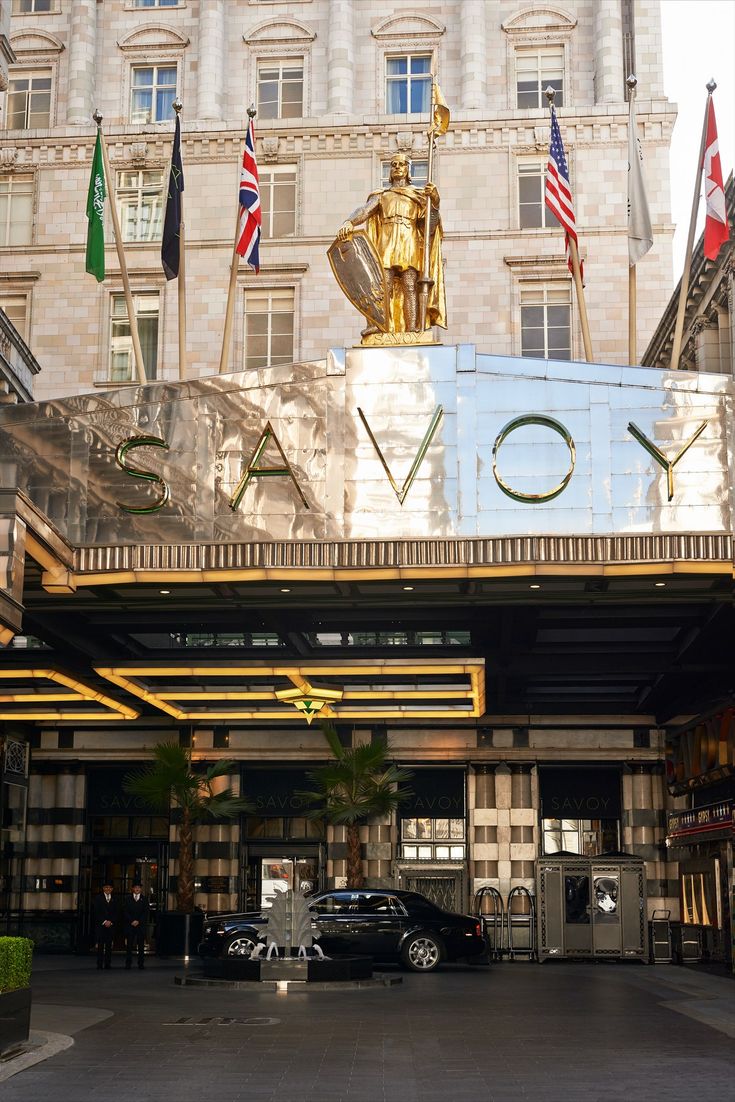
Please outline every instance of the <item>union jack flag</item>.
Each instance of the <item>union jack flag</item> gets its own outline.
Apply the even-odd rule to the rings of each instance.
[[[569,247],[570,238],[578,244],[575,216],[567,163],[561,135],[554,106],[551,104],[551,132],[549,156],[547,167],[545,187],[545,204],[558,220],[565,232],[565,242],[569,271],[573,270]],[[580,268],[583,278],[583,271],[580,259]]]
[[[247,130],[240,181],[239,197],[240,209],[235,250],[257,274],[259,270],[259,247],[262,215],[259,190],[259,181],[255,150],[254,126],[252,117]]]

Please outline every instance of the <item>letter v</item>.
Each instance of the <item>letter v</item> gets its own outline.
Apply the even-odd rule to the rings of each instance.
[[[671,501],[674,495],[674,483],[673,468],[706,428],[708,421],[704,420],[686,444],[682,447],[673,460],[669,461],[662,451],[631,421],[628,425],[628,430],[634,437],[664,469],[667,475],[667,483],[668,501]]]
[[[400,490],[399,489],[376,439],[362,410],[358,407],[357,411],[365,427],[369,437],[376,451],[398,501],[402,506],[411,487],[440,422],[443,416],[443,409],[441,405],[436,407],[429,426],[423,438],[408,474]]]

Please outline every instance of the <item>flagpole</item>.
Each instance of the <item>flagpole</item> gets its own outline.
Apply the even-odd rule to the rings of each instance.
[[[418,281],[419,289],[419,319],[418,332],[424,332],[427,327],[428,302],[430,293],[434,282],[430,277],[429,271],[430,267],[431,209],[431,199],[427,196],[425,220],[422,274]],[[427,176],[427,185],[432,183],[435,142],[434,93],[434,76],[432,72],[430,112],[430,127],[428,133],[429,142]]]
[[[686,250],[684,268],[681,279],[679,300],[672,349],[670,365],[670,370],[677,370],[679,365],[690,273],[700,194],[704,155],[705,151],[709,106],[712,95],[717,86],[712,78],[706,85],[708,95],[705,108],[701,140],[687,243]]]
[[[637,264],[628,264],[628,331],[628,364],[637,365]],[[637,78],[632,74],[627,77],[626,84],[629,90],[629,129],[633,123],[633,106],[636,94]],[[630,184],[629,182],[628,210],[629,234],[630,232]],[[630,178],[631,166],[629,165],[629,180]]]
[[[186,293],[185,256],[184,194],[182,190],[179,195],[180,222],[179,227],[179,268],[177,280],[178,286],[178,342],[179,376],[180,380],[185,380],[187,372],[187,360]],[[180,124],[180,116],[183,106],[182,102],[177,98],[172,105]]]
[[[593,362],[593,357],[588,318],[582,281],[579,254],[576,241],[568,234],[569,253],[572,264],[572,271],[575,287],[580,319],[585,356],[585,360],[589,363]],[[544,91],[549,105],[551,118],[555,94],[555,90],[550,86]]]
[[[235,299],[240,256],[237,252],[237,232],[239,224],[239,214],[240,208],[238,195],[238,210],[235,229],[226,311],[220,360],[219,365],[219,373],[226,373],[232,331]],[[256,115],[256,109],[253,103],[247,110],[248,119],[252,120]]]
[[[103,116],[99,111],[95,111],[93,117],[99,132],[108,195],[110,199],[110,205],[115,241],[125,296],[138,380],[143,386],[147,382],[135,311],[124,252],[122,237],[116,203],[115,191],[110,167],[106,143],[101,127]]]

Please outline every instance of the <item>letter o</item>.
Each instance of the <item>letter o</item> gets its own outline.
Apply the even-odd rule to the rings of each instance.
[[[494,442],[492,456],[493,461],[492,468],[494,477],[499,487],[507,496],[519,502],[538,503],[549,501],[561,494],[568,484],[574,472],[576,460],[576,449],[574,441],[567,429],[557,420],[547,415],[539,414],[526,414],[513,419],[502,428]],[[497,460],[500,447],[509,435],[518,428],[531,425],[537,425],[550,428],[562,438],[567,446],[570,454],[570,463],[568,471],[557,486],[546,492],[535,494],[525,493],[512,489],[500,476],[497,469]]]

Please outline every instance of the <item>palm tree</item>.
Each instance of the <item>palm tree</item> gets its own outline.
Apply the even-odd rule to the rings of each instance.
[[[232,819],[241,813],[253,811],[253,806],[247,799],[234,795],[230,787],[214,789],[215,780],[232,772],[234,762],[221,760],[202,772],[194,771],[190,750],[175,743],[160,743],[153,748],[154,762],[142,770],[128,774],[123,783],[125,792],[139,797],[152,808],[168,812],[171,807],[180,809],[181,819],[178,826],[179,844],[179,872],[177,886],[177,910],[190,915],[194,909],[194,874],[193,827],[195,823],[204,819]]]
[[[394,810],[409,793],[406,789],[399,790],[398,786],[409,779],[412,773],[387,762],[387,746],[377,742],[346,748],[342,746],[334,726],[326,722],[321,726],[334,757],[333,761],[307,774],[315,789],[298,793],[313,806],[307,813],[311,819],[324,819],[334,825],[346,825],[347,857],[347,888],[358,889],[363,885],[362,863],[359,826],[370,818],[386,815]]]

